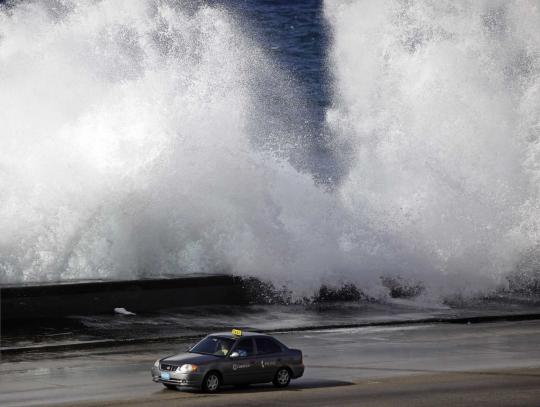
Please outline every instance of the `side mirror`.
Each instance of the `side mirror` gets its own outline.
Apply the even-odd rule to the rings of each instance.
[[[240,356],[241,355],[237,352],[232,352],[230,356],[230,358],[236,358]]]

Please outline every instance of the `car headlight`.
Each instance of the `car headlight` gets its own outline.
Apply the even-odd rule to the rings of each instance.
[[[156,360],[155,364],[154,362],[154,367],[159,368],[160,362],[160,360]]]
[[[194,372],[198,370],[198,366],[197,365],[189,364],[185,364],[178,368],[178,370],[179,372],[184,373],[189,373]]]

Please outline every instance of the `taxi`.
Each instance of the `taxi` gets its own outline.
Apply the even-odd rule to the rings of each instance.
[[[231,332],[214,333],[207,336],[186,352],[163,358],[156,361],[151,371],[153,381],[159,383],[170,389],[198,389],[211,393],[217,392],[224,385],[239,385],[271,382],[277,387],[287,387],[292,379],[300,378],[304,374],[303,355],[300,350],[289,348],[272,336],[254,332],[244,332],[235,328]]]

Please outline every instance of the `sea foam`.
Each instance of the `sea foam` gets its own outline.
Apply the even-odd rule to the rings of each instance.
[[[326,121],[336,166],[346,169],[344,176],[331,185],[318,186],[312,175],[287,159],[287,144],[311,137],[289,119],[302,114],[302,101],[288,77],[250,37],[233,14],[222,7],[152,0],[63,1],[17,2],[0,10],[0,282],[13,282],[99,278],[110,279],[222,272],[256,276],[290,288],[297,294],[311,293],[322,284],[353,283],[375,296],[388,292],[383,281],[405,281],[428,292],[445,294],[487,291],[505,284],[506,279],[525,259],[535,259],[538,245],[538,181],[540,73],[540,13],[534,2],[444,1],[325,2],[324,11],[332,37],[328,61],[335,91]]]

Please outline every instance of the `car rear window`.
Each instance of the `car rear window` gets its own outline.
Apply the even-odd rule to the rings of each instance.
[[[273,340],[269,338],[255,338],[257,349],[258,354],[265,354],[278,353],[282,351],[281,347]]]

